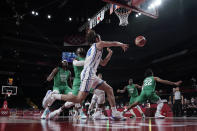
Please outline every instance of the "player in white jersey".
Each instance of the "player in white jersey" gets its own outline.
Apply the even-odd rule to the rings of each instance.
[[[91,46],[88,51],[86,55],[85,61],[84,68],[81,74],[81,81],[80,90],[77,96],[75,96],[71,94],[66,95],[62,94],[53,94],[53,92],[50,92],[43,103],[44,103],[50,106],[55,100],[71,101],[72,102],[77,103],[81,103],[87,96],[90,89],[91,88],[95,89],[93,88],[97,87],[97,88],[105,91],[107,95],[107,98],[111,107],[112,111],[112,118],[119,119],[123,118],[122,117],[121,113],[117,111],[116,107],[114,94],[113,92],[113,88],[105,82],[96,76],[97,68],[99,65],[104,66],[107,64],[111,57],[112,53],[112,51],[107,53],[109,54],[104,58],[106,59],[101,59],[103,51],[103,48],[108,47],[120,47],[125,51],[130,47],[126,44],[125,44],[118,42],[112,42],[102,41],[100,37],[100,35],[96,34],[95,31],[91,30],[87,32],[87,41]],[[99,88],[96,86],[100,84]]]
[[[106,110],[104,109],[105,97],[105,93],[104,91],[99,89],[96,89],[92,92],[94,93],[92,99],[91,98],[91,103],[88,110],[88,114],[90,115],[90,113],[93,109],[96,103],[96,110],[94,114],[92,115],[94,119],[108,119],[104,114],[103,116],[102,111]],[[102,78],[102,74],[100,73],[99,72],[98,76],[101,80]],[[99,84],[98,86],[100,86]]]

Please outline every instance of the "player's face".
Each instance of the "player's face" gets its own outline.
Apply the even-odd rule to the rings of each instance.
[[[68,65],[69,64],[65,61],[62,61],[62,67],[67,67]]]
[[[129,79],[129,83],[130,85],[134,82],[133,81],[132,79]]]

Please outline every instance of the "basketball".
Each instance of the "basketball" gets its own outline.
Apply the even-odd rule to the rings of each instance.
[[[138,47],[143,47],[146,43],[146,38],[143,36],[138,36],[137,38],[136,36],[135,43]]]

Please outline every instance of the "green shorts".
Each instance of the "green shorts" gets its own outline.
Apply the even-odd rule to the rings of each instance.
[[[134,103],[135,102],[137,97],[130,97],[129,105],[130,103],[130,105]]]
[[[143,90],[140,95],[140,97],[139,95],[136,99],[137,102],[143,103],[147,101],[148,100],[150,100],[150,102],[154,103],[158,101],[160,98],[155,92],[156,91],[150,90]]]
[[[79,91],[81,82],[80,78],[74,78],[73,83],[72,90],[72,94],[76,96],[77,96]]]
[[[68,86],[54,86],[53,88],[53,92],[55,90],[59,92],[61,94],[68,94],[72,92],[72,89]]]

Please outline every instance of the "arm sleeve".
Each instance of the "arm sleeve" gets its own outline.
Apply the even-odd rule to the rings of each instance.
[[[80,61],[74,60],[73,63],[74,66],[84,66],[84,61]]]

